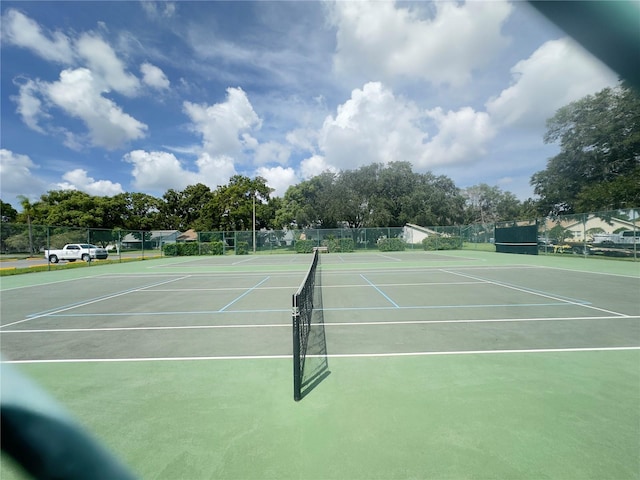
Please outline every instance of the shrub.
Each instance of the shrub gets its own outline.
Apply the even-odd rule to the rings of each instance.
[[[236,255],[247,255],[249,251],[249,246],[248,242],[242,241],[238,241],[236,247]]]
[[[312,253],[313,251],[313,247],[315,246],[315,242],[311,240],[298,240],[295,244],[295,249],[296,253]]]
[[[341,238],[339,242],[339,247],[341,252],[352,252],[355,250],[355,246],[354,241],[352,238]]]
[[[224,245],[223,241],[215,241],[209,243],[210,247],[210,254],[213,255],[223,255],[224,253]]]
[[[345,238],[337,239],[333,238],[328,240],[326,245],[330,252],[354,252],[354,242],[352,238]]]
[[[462,242],[461,237],[457,236],[445,237],[431,236],[423,239],[422,244],[424,251],[447,250],[462,249]]]
[[[184,243],[180,243],[176,245],[178,245],[178,254],[181,256],[194,256],[199,255],[199,247],[197,242],[188,242]]]
[[[404,240],[397,238],[382,238],[377,241],[379,251],[383,252],[398,251],[404,251],[406,244]]]
[[[200,255],[222,255],[224,250],[223,241],[213,241],[215,242],[200,243]]]
[[[164,256],[187,256],[208,255],[223,255],[223,242],[215,242],[205,243],[189,242],[187,243],[179,243],[165,244],[163,247]]]
[[[163,245],[163,252],[165,256],[177,256],[178,254],[178,248],[176,243],[170,243],[172,244],[167,244]]]

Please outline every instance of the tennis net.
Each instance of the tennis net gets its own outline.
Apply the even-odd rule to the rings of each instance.
[[[300,286],[292,298],[293,314],[293,362],[294,384],[294,398],[297,402],[303,397],[305,392],[311,389],[326,374],[328,366],[327,362],[322,301],[321,278],[319,270],[319,253],[316,249],[313,255],[313,259],[308,272]]]

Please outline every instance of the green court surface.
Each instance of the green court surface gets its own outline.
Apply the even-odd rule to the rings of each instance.
[[[487,478],[640,479],[640,263],[574,257],[543,257],[462,251],[435,253],[429,252],[322,254],[320,265],[328,372],[299,402],[293,401],[291,299],[309,267],[310,255],[176,258],[2,278],[0,344],[4,359],[40,384],[143,479],[446,479]],[[2,457],[1,479],[24,478],[8,459]]]

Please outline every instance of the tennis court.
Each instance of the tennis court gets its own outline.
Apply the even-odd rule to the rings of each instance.
[[[320,263],[325,371],[298,402],[293,401],[291,299],[308,270],[311,255],[268,255],[180,258],[8,277],[2,280],[1,344],[3,356],[48,389],[142,478],[306,478],[640,478],[640,266],[632,262],[458,251],[443,253],[426,252],[322,254]],[[3,457],[2,478],[21,478]]]

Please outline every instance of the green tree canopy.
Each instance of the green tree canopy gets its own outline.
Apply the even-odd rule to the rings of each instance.
[[[0,198],[0,217],[3,222],[14,222],[19,214],[12,205],[4,202]]]
[[[545,143],[560,143],[560,153],[548,160],[546,169],[535,173],[530,180],[536,194],[540,196],[540,212],[544,214],[574,213],[579,211],[605,209],[627,208],[640,204],[640,94],[623,84],[616,88],[608,88],[563,107],[547,122],[547,131],[544,137]]]
[[[498,221],[510,220],[518,218],[522,210],[522,206],[519,200],[510,192],[504,192],[497,186],[492,187],[482,182],[481,184],[466,188],[463,193],[467,200],[466,217],[466,223],[494,223]]]
[[[421,174],[413,172],[410,162],[392,162],[388,164],[376,164],[366,165],[354,170],[345,170],[336,174],[327,172],[303,182],[288,189],[276,214],[276,224],[281,227],[291,225],[299,227],[333,228],[343,225],[353,228],[400,226],[410,223],[425,225],[453,225],[461,222],[464,217],[464,198],[452,180],[445,176],[435,176],[431,173]]]

